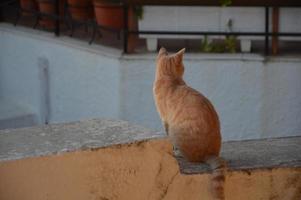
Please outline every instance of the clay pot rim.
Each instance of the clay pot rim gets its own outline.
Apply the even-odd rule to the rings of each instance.
[[[55,0],[36,0],[37,3],[55,3]]]
[[[123,3],[122,5],[122,2],[116,3],[106,0],[93,0],[93,3],[94,7],[122,7]]]
[[[81,7],[93,7],[92,1],[85,1],[85,2],[73,0],[67,0],[67,2],[68,6]]]

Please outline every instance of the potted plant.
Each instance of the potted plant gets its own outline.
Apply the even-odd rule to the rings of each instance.
[[[108,28],[109,29],[117,31],[121,31],[124,27],[124,9],[122,4],[120,0],[94,0],[93,2],[95,15],[96,19],[97,25]],[[137,7],[130,7],[127,14],[128,16],[128,29],[131,30],[137,30],[138,28],[138,19],[142,17],[143,11],[141,6]],[[128,40],[128,52],[132,52],[135,47],[137,39],[138,39],[137,35],[129,35]]]
[[[93,9],[92,0],[67,0],[68,6],[68,10],[70,14],[72,19],[79,21],[85,21],[93,18]]]
[[[93,2],[95,15],[96,19],[98,25],[104,26],[115,29],[119,30],[123,29],[124,25],[124,11],[123,6],[120,0],[94,0]],[[143,12],[141,5],[136,7],[130,7],[128,10],[128,27],[130,28],[137,27],[137,19],[138,19],[142,18]]]
[[[42,14],[55,15],[55,1],[53,0],[37,0],[39,10]],[[55,25],[55,21],[48,16],[44,16],[42,15],[39,19],[39,25],[45,28],[49,29],[53,29]]]
[[[232,4],[232,0],[219,0],[220,5],[223,6],[228,6]]]
[[[124,11],[121,3],[120,0],[95,0],[93,1],[96,20],[98,25],[103,26],[114,29],[121,30],[124,26]]]
[[[93,5],[94,3],[94,9],[95,13],[96,21],[98,25],[103,26],[114,29],[121,30],[124,26],[124,11],[121,3],[120,0],[94,0]]]
[[[56,0],[37,0],[39,12],[43,14],[39,17],[39,25],[45,28],[49,29],[53,29],[55,25],[55,19],[51,17],[51,15],[54,16],[56,15],[56,10],[55,8],[56,4]],[[62,18],[64,15],[64,8],[65,0],[58,0],[59,2],[59,16]],[[45,14],[47,15],[42,15]],[[50,16],[47,16],[48,15]]]
[[[30,12],[33,12],[37,11],[37,5],[36,1],[32,0],[20,0],[20,7],[22,10],[22,15],[27,16],[33,15],[34,14]]]

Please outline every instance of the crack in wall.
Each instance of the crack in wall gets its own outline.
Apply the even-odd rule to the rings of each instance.
[[[160,196],[159,200],[163,200],[166,196],[168,192],[168,190],[170,187],[170,186],[174,181],[177,175],[179,175],[179,171],[177,171],[172,177],[165,188],[163,188],[163,194],[161,195]]]

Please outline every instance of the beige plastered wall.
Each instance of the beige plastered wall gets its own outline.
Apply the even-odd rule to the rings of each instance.
[[[211,199],[208,189],[209,174],[184,175],[180,173],[177,162],[172,155],[172,147],[166,139],[153,140],[109,147],[92,150],[85,150],[55,155],[0,162],[0,200],[122,200],[142,200],[146,199],[157,200],[161,199],[168,200],[207,200]],[[226,199],[233,200],[301,200],[301,168],[280,168],[269,170],[231,171],[227,172],[225,189]]]

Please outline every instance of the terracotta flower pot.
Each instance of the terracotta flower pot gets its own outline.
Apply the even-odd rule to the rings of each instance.
[[[99,0],[94,0],[93,2],[94,6],[94,10],[96,19],[98,25],[105,26],[110,28],[117,29],[121,30],[124,26],[124,12],[123,8],[121,4],[111,3],[107,1]]]
[[[88,20],[93,18],[94,13],[93,12],[93,8],[92,1],[90,0],[67,0],[68,4],[68,9],[71,15],[72,19],[82,21]]]
[[[38,0],[38,3],[39,11],[43,13],[48,14],[54,15],[55,13],[55,4],[53,0]],[[55,20],[52,19],[46,16],[42,16],[40,20],[39,21],[39,25],[49,29],[53,29],[55,25]]]
[[[128,11],[128,26],[129,30],[134,30],[132,31],[138,30],[138,20],[136,15],[135,15],[133,7],[130,7]],[[137,45],[139,39],[137,34],[131,34],[129,35],[128,36],[128,45],[127,52],[129,53],[133,53]]]
[[[48,14],[55,15],[55,5],[56,1],[54,0],[37,0],[39,11],[42,13]],[[55,25],[55,20],[50,18],[51,17],[44,16],[43,15],[39,21],[39,25],[49,29],[53,29]],[[59,0],[59,15],[62,19],[64,16],[64,8],[65,0]]]
[[[124,10],[122,5],[121,4],[109,2],[108,0],[94,0],[93,2],[94,6],[94,10],[96,19],[98,25],[107,27],[112,28],[118,30],[122,30],[124,27]],[[128,29],[131,30],[136,30],[138,29],[138,25],[137,16],[135,15],[133,7],[129,7],[127,15],[128,17]],[[133,52],[136,46],[138,40],[138,36],[133,34],[130,34],[127,39],[128,43],[128,47],[127,52],[129,53]]]
[[[21,9],[26,10],[22,12],[22,15],[29,16],[33,14],[29,12],[32,11],[37,11],[38,6],[37,5],[36,1],[32,0],[20,0],[20,5]]]

